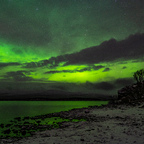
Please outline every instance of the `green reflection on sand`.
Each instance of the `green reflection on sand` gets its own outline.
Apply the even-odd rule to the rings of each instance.
[[[34,132],[39,131],[50,130],[54,128],[59,128],[62,121],[63,122],[72,122],[87,121],[84,119],[65,119],[58,117],[51,117],[45,118],[42,116],[38,117],[40,118],[30,117],[23,117],[25,118],[18,117],[14,119],[14,120],[7,124],[1,124],[0,127],[1,127],[0,132],[0,138],[19,138],[31,136],[33,133]]]

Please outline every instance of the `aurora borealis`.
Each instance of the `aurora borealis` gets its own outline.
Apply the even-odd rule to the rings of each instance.
[[[109,94],[115,94],[117,89],[133,82],[133,73],[138,70],[144,68],[144,10],[144,1],[140,0],[60,0],[0,0],[0,82],[0,93],[4,94],[32,92],[42,92],[50,90],[60,90],[70,92],[75,92]]]

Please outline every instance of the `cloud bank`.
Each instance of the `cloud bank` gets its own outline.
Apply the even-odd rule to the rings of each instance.
[[[64,66],[69,65],[80,65],[85,64],[89,65],[92,64],[96,64],[104,62],[110,62],[114,61],[127,60],[142,59],[144,55],[144,34],[138,33],[140,34],[131,35],[126,39],[125,40],[117,41],[114,39],[109,40],[104,42],[98,46],[96,46],[84,49],[79,52],[70,54],[61,55],[56,57],[52,57],[48,60],[43,60],[38,62],[26,63],[24,67],[29,68],[41,67],[45,66],[56,67],[61,63],[63,62],[65,63]],[[108,69],[107,69],[105,70],[110,70]]]

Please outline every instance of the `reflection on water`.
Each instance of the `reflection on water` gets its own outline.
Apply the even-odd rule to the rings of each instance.
[[[91,106],[97,105],[99,106],[103,104],[107,104],[109,102],[105,101],[0,101],[0,123],[5,123],[11,120],[16,117],[23,116],[21,117],[28,116],[33,116],[45,114],[52,113],[56,112],[65,111],[75,108],[79,108]]]

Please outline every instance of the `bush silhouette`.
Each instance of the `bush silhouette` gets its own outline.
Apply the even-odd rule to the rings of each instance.
[[[134,79],[138,82],[136,83],[141,83],[143,81],[144,73],[144,69],[142,69],[137,71],[136,71],[133,76],[134,76]]]

